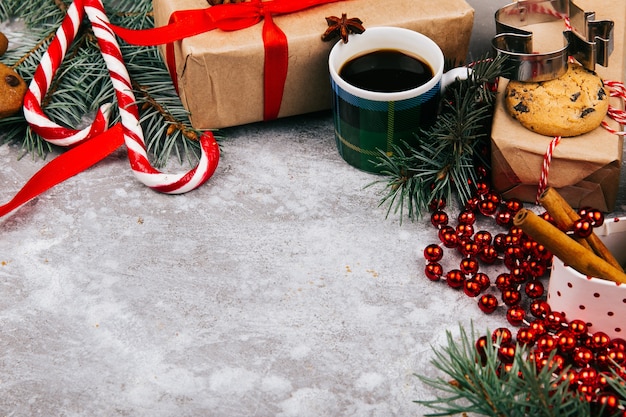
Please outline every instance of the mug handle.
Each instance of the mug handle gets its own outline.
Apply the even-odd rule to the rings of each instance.
[[[442,75],[441,84],[441,89],[443,92],[446,88],[448,86],[457,79],[464,80],[468,79],[470,73],[471,73],[472,69],[467,67],[458,67],[450,70],[446,72]]]

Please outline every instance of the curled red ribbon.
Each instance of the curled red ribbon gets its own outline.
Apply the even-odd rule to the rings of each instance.
[[[180,40],[216,29],[227,31],[236,31],[255,25],[264,19],[263,32],[263,41],[265,50],[264,73],[264,120],[276,119],[280,110],[288,68],[288,43],[285,33],[273,22],[273,16],[292,13],[320,5],[344,0],[275,0],[269,1],[253,0],[249,2],[222,4],[203,9],[176,11],[171,15],[168,26],[143,30],[131,30],[111,25],[112,30],[121,38],[130,44],[146,46],[166,45],[166,61],[176,89],[178,88],[174,48],[173,43]]]

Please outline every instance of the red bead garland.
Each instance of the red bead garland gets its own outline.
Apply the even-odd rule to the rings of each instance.
[[[457,226],[450,225],[450,216],[444,211],[446,204],[444,199],[431,203],[431,222],[438,230],[439,244],[428,245],[423,251],[426,260],[425,275],[432,281],[439,281],[444,278],[449,287],[462,290],[468,296],[476,299],[480,310],[490,315],[503,306],[506,310],[506,319],[509,324],[519,328],[514,336],[508,328],[497,328],[491,335],[493,342],[499,341],[497,355],[502,364],[502,372],[506,372],[515,354],[516,344],[532,347],[529,358],[539,369],[547,365],[556,365],[559,370],[571,365],[567,378],[568,387],[596,406],[604,405],[605,413],[626,412],[620,402],[620,398],[608,383],[613,371],[626,376],[626,341],[617,338],[612,340],[603,331],[589,334],[587,324],[581,320],[567,320],[564,313],[553,311],[545,300],[545,287],[541,279],[550,270],[552,254],[512,224],[513,217],[524,205],[517,199],[503,200],[489,185],[484,176],[475,184],[474,194],[467,202],[457,217]],[[599,210],[585,208],[579,210],[580,220],[576,222],[572,232],[579,237],[589,236],[594,228],[603,224],[604,216]],[[461,256],[458,268],[445,272],[440,262],[444,256],[444,248],[453,249]],[[480,215],[493,218],[496,224],[506,230],[494,235],[486,230],[474,230],[477,219]],[[480,265],[495,265],[498,261],[508,270],[499,274],[493,282],[486,273],[480,271]],[[486,339],[485,335],[476,341],[477,353],[485,362]],[[543,219],[553,221],[547,213],[542,213]]]

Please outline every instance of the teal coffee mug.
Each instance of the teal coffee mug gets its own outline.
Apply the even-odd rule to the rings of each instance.
[[[415,134],[431,126],[436,121],[442,89],[456,78],[467,78],[468,68],[462,67],[444,73],[444,57],[442,51],[434,41],[420,33],[407,29],[392,27],[373,27],[358,35],[352,35],[347,43],[340,41],[332,48],[329,57],[329,67],[332,90],[332,108],[337,148],[344,160],[355,167],[368,172],[379,172],[378,159],[382,152],[392,156],[393,144],[402,147],[403,143],[415,144]]]

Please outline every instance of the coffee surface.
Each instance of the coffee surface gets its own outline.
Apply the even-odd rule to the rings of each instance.
[[[339,72],[340,77],[353,86],[366,90],[378,92],[395,92],[404,91],[419,87],[433,78],[433,72],[430,66],[420,59],[397,50],[388,49],[375,51],[358,56],[350,60],[343,65]]]

